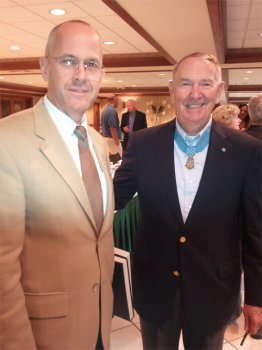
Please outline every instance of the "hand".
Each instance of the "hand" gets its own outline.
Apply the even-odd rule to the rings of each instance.
[[[129,133],[130,132],[129,127],[130,126],[125,126],[124,128],[123,126],[123,130],[125,133]]]
[[[258,307],[245,304],[244,303],[243,312],[245,319],[245,330],[252,335],[255,334],[256,334],[257,330],[262,326],[262,307]]]

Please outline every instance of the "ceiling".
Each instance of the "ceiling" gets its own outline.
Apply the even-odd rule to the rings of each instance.
[[[15,83],[40,94],[46,89],[46,84],[41,77],[37,60],[43,55],[48,34],[55,25],[70,19],[79,19],[87,21],[97,29],[104,41],[115,41],[115,45],[103,45],[104,59],[106,73],[99,95],[105,95],[111,92],[122,94],[168,94],[168,82],[171,78],[173,65],[186,54],[197,51],[203,51],[218,57],[223,70],[223,78],[226,83],[226,92],[222,98],[226,102],[235,102],[246,101],[252,96],[262,92],[262,0],[100,0],[0,0],[0,92],[9,92]],[[62,16],[54,16],[48,12],[55,8],[65,9],[66,14]],[[9,50],[12,45],[20,46],[20,50]]]

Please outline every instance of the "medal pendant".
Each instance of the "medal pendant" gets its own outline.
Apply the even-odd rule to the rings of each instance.
[[[186,162],[185,167],[189,170],[191,170],[194,166],[194,158],[191,156],[189,156]]]

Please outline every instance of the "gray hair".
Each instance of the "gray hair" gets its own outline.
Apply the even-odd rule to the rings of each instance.
[[[204,59],[202,60],[206,60],[212,63],[213,63],[216,68],[216,75],[217,81],[219,84],[222,80],[222,77],[221,68],[216,57],[212,55],[209,55],[205,53],[201,52],[194,52],[182,58],[175,66],[173,70],[173,82],[174,84],[176,74],[182,62],[184,62],[186,59],[196,57],[200,57]]]
[[[260,124],[262,124],[262,95],[258,95],[258,96],[253,97],[249,100],[248,105],[248,110],[251,121]]]

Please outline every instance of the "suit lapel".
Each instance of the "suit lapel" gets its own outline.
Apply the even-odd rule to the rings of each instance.
[[[96,227],[94,217],[82,179],[66,146],[59,132],[53,123],[42,101],[40,102],[34,107],[35,129],[35,134],[43,139],[43,143],[41,144],[40,149],[43,154],[48,160],[73,192],[78,200],[81,206],[85,212],[92,227],[96,232]]]
[[[154,148],[155,162],[158,170],[160,187],[165,191],[166,197],[172,210],[178,221],[183,226],[183,221],[180,206],[178,197],[176,180],[175,173],[174,150],[174,140],[175,122],[173,119],[171,122],[167,123],[162,126],[160,126],[158,132],[154,138]]]
[[[199,217],[199,210],[203,210],[203,203],[208,203],[210,196],[212,196],[212,191],[214,187],[214,182],[218,181],[223,177],[219,175],[223,175],[224,169],[223,165],[225,162],[225,158],[230,152],[231,145],[226,130],[218,127],[217,123],[214,120],[212,123],[209,146],[205,163],[203,171],[198,190],[195,197],[193,204],[186,221],[186,226],[190,225],[191,222]]]

